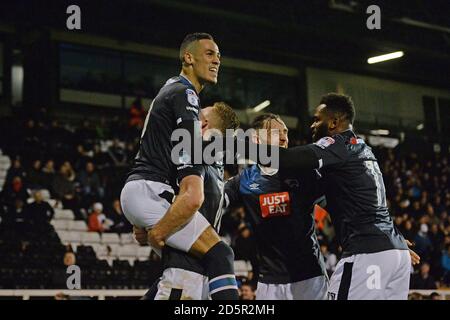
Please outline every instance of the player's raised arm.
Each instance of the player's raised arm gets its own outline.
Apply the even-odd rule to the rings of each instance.
[[[282,170],[311,170],[336,165],[346,160],[346,156],[343,147],[340,143],[333,146],[337,139],[326,137],[315,143],[306,145],[289,148],[281,148],[277,146],[256,144],[250,141],[238,141],[235,143],[244,143],[245,147],[245,154],[238,156],[255,162],[262,165],[267,165],[266,160],[267,158],[271,159],[269,166],[276,167]],[[262,155],[267,149],[267,157]],[[257,150],[252,153],[251,150]]]

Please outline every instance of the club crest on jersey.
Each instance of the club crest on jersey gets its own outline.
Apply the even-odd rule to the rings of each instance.
[[[190,155],[186,152],[182,150],[179,155],[179,164],[185,165],[190,163],[191,161]]]
[[[329,137],[324,137],[322,138],[316,142],[314,144],[323,149],[324,149],[335,143],[335,140],[333,138]]]
[[[290,204],[290,198],[288,192],[278,192],[280,193],[263,194],[259,196],[260,205],[261,213],[263,218],[268,218],[278,216],[283,216],[290,215],[291,211]]]
[[[190,105],[194,106],[199,107],[199,100],[194,90],[190,89],[186,89],[187,99]]]

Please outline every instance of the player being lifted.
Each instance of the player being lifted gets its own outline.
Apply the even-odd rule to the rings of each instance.
[[[166,244],[171,247],[200,257],[208,277],[212,299],[238,299],[237,285],[234,273],[234,255],[232,249],[222,241],[204,216],[198,212],[204,199],[203,165],[194,165],[192,160],[194,156],[192,150],[185,150],[179,157],[178,165],[172,161],[171,155],[174,144],[171,140],[172,131],[180,128],[188,131],[192,140],[190,145],[195,145],[196,138],[201,140],[201,127],[199,119],[200,103],[198,95],[207,83],[216,84],[220,65],[220,52],[211,35],[203,33],[194,33],[186,36],[180,47],[180,59],[183,67],[180,76],[169,79],[155,98],[145,122],[138,154],[121,193],[121,203],[125,215],[133,225],[149,230],[150,239],[157,239],[152,243],[153,247],[159,248]]]
[[[208,278],[200,259],[192,256],[185,252],[174,249],[168,246],[163,246],[162,253],[163,272],[162,276],[154,286],[146,295],[144,299],[167,300],[204,300],[209,298],[210,294],[210,289],[208,285]],[[224,171],[223,160],[218,159],[214,164],[202,166],[204,181],[204,191],[205,199],[199,211],[208,221],[218,233],[219,231],[224,199],[224,183],[223,179]],[[229,106],[222,102],[217,102],[212,106],[201,109],[200,117],[202,124],[202,135],[208,139],[212,130],[216,130],[218,134],[223,135],[227,129],[236,130],[240,124],[236,114]],[[148,245],[147,232],[143,229],[134,228],[134,233],[136,238],[141,245]],[[213,295],[215,290],[213,287],[212,292]]]

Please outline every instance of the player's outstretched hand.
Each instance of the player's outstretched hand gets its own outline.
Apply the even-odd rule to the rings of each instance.
[[[413,250],[409,249],[410,254],[412,263],[414,265],[416,265],[420,263],[420,256],[416,253]],[[405,240],[408,247],[411,247],[412,245],[411,241]]]
[[[157,228],[152,228],[152,229],[148,231],[148,242],[152,247],[156,249],[160,249],[165,245],[164,238]]]
[[[148,246],[148,242],[147,233],[145,229],[144,228],[140,228],[136,226],[133,226],[133,235],[138,244],[142,246]]]

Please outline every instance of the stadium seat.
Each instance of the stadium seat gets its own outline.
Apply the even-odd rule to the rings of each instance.
[[[81,237],[79,232],[70,231],[58,230],[57,233],[63,244],[79,244],[81,241]]]
[[[135,241],[132,233],[122,233],[120,237],[120,243],[123,245],[127,244],[131,244],[135,243]]]
[[[251,266],[249,271],[249,266],[247,261],[243,260],[237,260],[235,261],[234,262],[234,267],[236,276],[239,276],[248,277],[248,272],[251,271]]]
[[[129,244],[129,245],[120,246],[117,253],[117,257],[122,258],[136,257],[137,255],[138,250],[138,246]]]
[[[84,244],[91,244],[100,243],[100,236],[98,233],[94,232],[81,232],[81,243]]]
[[[81,242],[79,243],[71,243],[71,245],[73,252],[77,253],[78,249],[78,247],[80,247],[82,245]]]
[[[149,258],[151,251],[151,247],[149,246],[139,246],[137,250],[137,256],[139,260],[145,260]]]
[[[137,259],[133,257],[130,257],[126,258],[120,258],[120,261],[128,261],[129,264],[132,268],[134,265],[136,260]]]
[[[72,221],[66,220],[59,220],[53,219],[52,218],[51,223],[57,231],[60,230],[67,230],[68,228],[68,223]]]
[[[110,248],[111,252],[110,251],[110,256],[115,257],[117,256],[119,249],[120,245],[118,244],[107,244],[106,246]]]
[[[113,233],[103,233],[102,236],[102,243],[105,244],[118,244],[120,243],[120,239],[118,235],[119,234]]]
[[[5,165],[0,165],[0,175],[1,177],[5,177],[7,174],[8,167],[4,166]]]
[[[62,209],[62,205],[60,201],[59,203],[56,199],[48,199],[48,201],[47,201],[49,205],[53,208],[58,209]],[[59,205],[56,205],[57,204]]]
[[[54,219],[67,220],[72,220],[74,219],[74,215],[72,211],[73,210],[65,209],[55,209],[55,212]]]
[[[107,245],[99,244],[93,244],[92,246],[98,258],[103,257],[109,256],[108,255],[108,250]]]
[[[114,257],[108,256],[101,256],[97,258],[101,261],[106,261],[107,264],[111,267],[113,266],[113,262],[115,259]]]
[[[8,156],[2,155],[0,157],[0,166],[4,168],[6,167],[8,169],[10,167],[11,163],[10,158]]]
[[[71,220],[59,220],[62,221],[66,221],[67,223],[67,229],[73,231],[87,231],[88,229],[88,228],[85,221]]]

